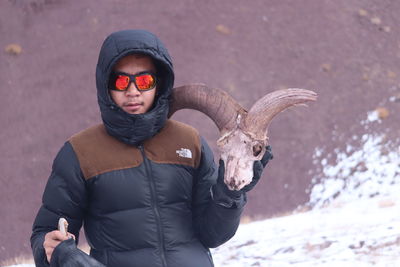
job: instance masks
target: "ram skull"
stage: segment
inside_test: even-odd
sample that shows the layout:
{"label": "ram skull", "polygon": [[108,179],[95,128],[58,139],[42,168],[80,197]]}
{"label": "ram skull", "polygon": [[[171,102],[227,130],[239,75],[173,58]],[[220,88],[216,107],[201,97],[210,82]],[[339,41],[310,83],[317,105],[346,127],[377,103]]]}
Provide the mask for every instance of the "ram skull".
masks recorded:
{"label": "ram skull", "polygon": [[181,109],[195,109],[205,114],[212,119],[217,126],[220,132],[220,137],[217,142],[221,157],[225,164],[225,172],[224,181],[230,190],[239,190],[251,182],[253,175],[253,162],[261,159],[268,144],[268,127],[273,117],[282,111],[292,106],[302,104],[308,101],[315,101],[317,97],[316,93],[309,90],[293,88],[274,91],[259,99],[248,112],[230,96],[225,92],[221,90],[207,87],[203,84],[190,84],[173,89],[170,109],[168,117],[170,117],[177,111]]}

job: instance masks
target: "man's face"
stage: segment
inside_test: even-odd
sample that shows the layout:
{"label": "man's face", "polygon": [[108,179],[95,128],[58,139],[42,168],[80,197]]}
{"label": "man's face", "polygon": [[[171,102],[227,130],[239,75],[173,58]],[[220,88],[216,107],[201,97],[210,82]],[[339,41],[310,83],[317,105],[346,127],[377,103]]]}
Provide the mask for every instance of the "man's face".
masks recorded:
{"label": "man's face", "polygon": [[[139,91],[136,87],[132,81],[126,91],[121,91],[109,90],[111,96],[114,102],[125,111],[130,114],[139,114],[146,113],[152,106],[154,101],[157,88],[145,91]],[[114,67],[114,72],[122,72],[134,75],[143,72],[150,72],[155,73],[156,69],[150,57],[143,55],[129,55],[122,58],[118,61]]]}

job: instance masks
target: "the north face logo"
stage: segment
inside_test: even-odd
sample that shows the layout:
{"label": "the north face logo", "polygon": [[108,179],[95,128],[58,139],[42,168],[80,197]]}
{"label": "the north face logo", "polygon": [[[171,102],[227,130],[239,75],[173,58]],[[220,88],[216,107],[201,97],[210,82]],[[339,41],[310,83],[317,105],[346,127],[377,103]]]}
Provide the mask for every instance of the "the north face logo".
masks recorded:
{"label": "the north face logo", "polygon": [[176,150],[176,152],[178,155],[179,156],[185,158],[192,158],[192,154],[191,150],[190,150],[186,148],[181,148],[180,150]]}

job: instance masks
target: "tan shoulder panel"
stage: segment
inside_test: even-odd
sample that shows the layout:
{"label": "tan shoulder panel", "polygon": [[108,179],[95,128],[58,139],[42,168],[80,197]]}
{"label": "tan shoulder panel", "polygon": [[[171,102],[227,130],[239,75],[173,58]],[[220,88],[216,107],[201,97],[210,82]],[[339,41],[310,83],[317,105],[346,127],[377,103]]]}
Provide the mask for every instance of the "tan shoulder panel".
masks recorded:
{"label": "tan shoulder panel", "polygon": [[155,136],[144,143],[145,152],[147,157],[151,160],[158,163],[179,164],[187,165],[192,167],[197,168],[200,162],[201,152],[201,144],[199,135],[196,129],[183,123],[172,120],[168,120],[164,128]]}
{"label": "tan shoulder panel", "polygon": [[136,147],[128,145],[109,135],[106,131],[104,125],[99,124],[72,136],[69,140],[78,158],[82,172],[83,172],[85,179],[88,179],[95,176],[109,171],[134,167],[140,165],[143,161],[142,155]]}

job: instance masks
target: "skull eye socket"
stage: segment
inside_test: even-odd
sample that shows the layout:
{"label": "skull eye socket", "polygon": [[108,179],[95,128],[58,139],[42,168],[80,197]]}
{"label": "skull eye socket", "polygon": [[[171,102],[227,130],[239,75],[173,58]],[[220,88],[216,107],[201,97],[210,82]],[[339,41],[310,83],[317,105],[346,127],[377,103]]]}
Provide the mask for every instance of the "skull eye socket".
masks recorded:
{"label": "skull eye socket", "polygon": [[252,147],[253,151],[253,156],[257,157],[261,152],[262,150],[262,146],[261,144],[257,144]]}

